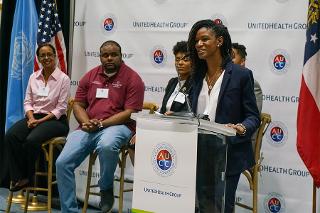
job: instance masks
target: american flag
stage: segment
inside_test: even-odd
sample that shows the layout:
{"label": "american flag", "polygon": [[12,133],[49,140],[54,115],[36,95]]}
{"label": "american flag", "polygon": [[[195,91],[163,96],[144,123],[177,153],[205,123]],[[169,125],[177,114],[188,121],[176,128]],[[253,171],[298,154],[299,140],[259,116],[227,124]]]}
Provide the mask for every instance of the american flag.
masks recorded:
{"label": "american flag", "polygon": [[[66,49],[63,36],[60,22],[58,18],[58,14],[56,6],[55,0],[42,0],[40,10],[37,39],[37,44],[46,43],[50,43],[56,48],[59,68],[64,72],[67,73],[66,53]],[[36,60],[35,66],[35,70],[39,70],[39,64]]]}
{"label": "american flag", "polygon": [[300,156],[313,177],[314,183],[317,187],[320,187],[320,120],[320,39],[320,4],[319,0],[309,0],[308,15],[308,26],[306,34],[306,39],[303,71],[301,84],[297,118],[297,148]]}

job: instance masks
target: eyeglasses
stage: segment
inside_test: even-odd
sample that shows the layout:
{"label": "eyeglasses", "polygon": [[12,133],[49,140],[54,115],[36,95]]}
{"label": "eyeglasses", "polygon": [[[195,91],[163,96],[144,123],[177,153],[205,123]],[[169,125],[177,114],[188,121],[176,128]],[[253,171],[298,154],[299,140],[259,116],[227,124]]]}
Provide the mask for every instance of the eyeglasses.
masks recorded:
{"label": "eyeglasses", "polygon": [[42,59],[47,58],[51,58],[55,57],[55,54],[51,53],[46,53],[48,54],[43,54],[39,55],[39,58]]}

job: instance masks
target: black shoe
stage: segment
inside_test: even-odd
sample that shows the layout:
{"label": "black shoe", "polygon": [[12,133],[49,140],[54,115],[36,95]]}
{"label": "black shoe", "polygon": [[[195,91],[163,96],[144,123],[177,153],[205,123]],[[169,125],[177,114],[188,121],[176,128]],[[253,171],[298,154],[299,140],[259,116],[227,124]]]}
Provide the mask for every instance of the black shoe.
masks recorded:
{"label": "black shoe", "polygon": [[9,190],[13,192],[19,191],[24,188],[28,186],[29,186],[29,180],[27,179],[22,179],[24,180],[20,180],[13,185],[14,186],[11,186]]}
{"label": "black shoe", "polygon": [[103,213],[106,213],[113,209],[112,208],[114,203],[114,199],[113,188],[106,190],[102,190],[100,191],[101,195],[101,200],[99,204],[100,207]]}

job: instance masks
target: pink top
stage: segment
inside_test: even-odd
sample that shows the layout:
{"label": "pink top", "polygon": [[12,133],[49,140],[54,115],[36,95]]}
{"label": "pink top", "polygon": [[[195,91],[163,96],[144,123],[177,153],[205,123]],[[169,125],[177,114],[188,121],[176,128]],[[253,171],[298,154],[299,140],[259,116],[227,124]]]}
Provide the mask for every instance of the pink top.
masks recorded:
{"label": "pink top", "polygon": [[[75,101],[86,103],[88,106],[86,110],[90,119],[96,118],[97,119],[105,119],[122,111],[128,109],[141,110],[143,105],[144,91],[144,84],[142,80],[138,74],[124,63],[122,63],[120,69],[117,74],[109,78],[104,74],[103,69],[101,65],[94,68],[85,74],[83,78],[80,81],[75,97]],[[108,89],[108,98],[97,98],[96,95],[98,89]],[[134,125],[131,123],[126,125],[131,129],[134,129]]]}
{"label": "pink top", "polygon": [[40,113],[47,114],[51,112],[55,115],[56,119],[59,119],[62,115],[66,114],[66,111],[69,97],[70,97],[70,78],[57,67],[52,74],[48,77],[47,85],[45,85],[44,77],[41,70],[35,72],[30,76],[26,92],[24,103],[24,108],[25,112],[32,110],[34,114]]}

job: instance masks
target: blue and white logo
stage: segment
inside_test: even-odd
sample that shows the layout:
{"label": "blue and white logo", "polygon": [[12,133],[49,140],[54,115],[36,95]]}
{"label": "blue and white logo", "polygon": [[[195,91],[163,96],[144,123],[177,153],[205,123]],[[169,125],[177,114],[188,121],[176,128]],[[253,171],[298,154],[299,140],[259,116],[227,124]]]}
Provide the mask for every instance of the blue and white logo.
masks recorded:
{"label": "blue and white logo", "polygon": [[104,34],[109,35],[116,31],[117,25],[117,21],[116,17],[112,14],[107,14],[102,18],[101,23],[102,29]]}
{"label": "blue and white logo", "polygon": [[33,70],[34,50],[33,44],[30,42],[26,36],[23,31],[22,31],[17,34],[17,35],[14,40],[14,49],[12,67],[11,77],[14,79],[18,80],[22,80],[22,71],[25,70],[29,69]]}
{"label": "blue and white logo", "polygon": [[159,144],[154,148],[152,153],[151,160],[153,167],[154,171],[160,176],[165,177],[169,176],[173,174],[176,168],[177,162],[176,152],[173,147],[169,144],[165,143],[160,143],[162,144]]}
{"label": "blue and white logo", "polygon": [[166,63],[167,59],[167,55],[165,50],[164,47],[160,46],[156,46],[151,50],[150,54],[150,58],[153,66],[157,68],[159,68],[163,67]]}
{"label": "blue and white logo", "polygon": [[290,59],[289,55],[286,50],[281,49],[277,49],[270,55],[269,62],[272,71],[277,74],[281,75],[286,73],[290,65]]}
{"label": "blue and white logo", "polygon": [[266,132],[268,140],[269,143],[273,146],[278,146],[276,147],[283,146],[287,140],[288,136],[288,132],[287,128],[285,124],[279,121],[273,121],[269,126],[267,132]]}
{"label": "blue and white logo", "polygon": [[265,212],[268,213],[280,213],[285,211],[285,201],[281,195],[277,193],[273,192],[267,195],[264,200],[264,204]]}

